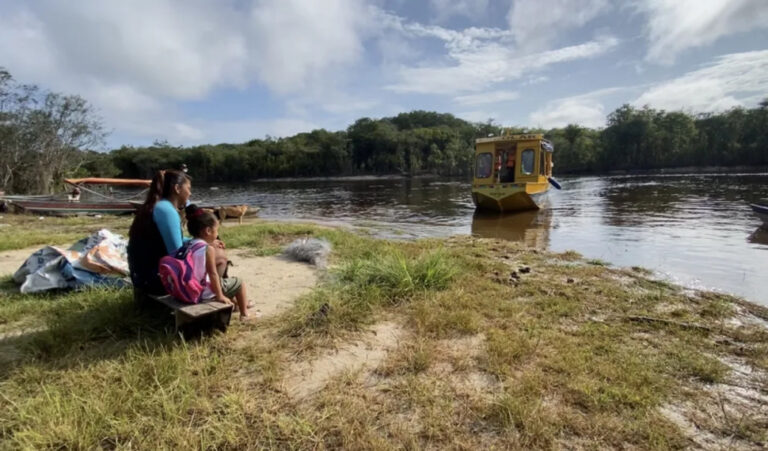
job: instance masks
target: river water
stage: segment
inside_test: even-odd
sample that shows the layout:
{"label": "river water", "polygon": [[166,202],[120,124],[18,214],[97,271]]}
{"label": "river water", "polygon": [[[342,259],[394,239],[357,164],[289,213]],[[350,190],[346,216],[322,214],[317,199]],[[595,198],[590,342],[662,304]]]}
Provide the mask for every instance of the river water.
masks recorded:
{"label": "river water", "polygon": [[477,215],[471,201],[469,181],[437,178],[394,179],[376,178],[260,182],[245,186],[195,187],[195,197],[220,203],[245,203],[260,206],[262,218],[306,220],[365,229],[380,237],[403,239],[469,234],[524,242],[528,246],[556,251],[575,250],[588,258],[599,259],[621,266],[642,266],[669,280],[694,288],[712,289],[737,295],[768,306],[768,231],[759,230],[760,220],[753,215],[748,204],[768,197],[768,174],[734,174],[708,175],[671,175],[562,178],[563,190],[550,190],[549,209],[506,215]]}

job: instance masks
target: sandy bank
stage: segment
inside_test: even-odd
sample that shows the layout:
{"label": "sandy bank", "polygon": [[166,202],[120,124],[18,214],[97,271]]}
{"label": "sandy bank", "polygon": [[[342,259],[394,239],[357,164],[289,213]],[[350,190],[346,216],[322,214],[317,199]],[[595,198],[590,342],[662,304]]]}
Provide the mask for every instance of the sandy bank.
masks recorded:
{"label": "sandy bank", "polygon": [[[254,308],[266,316],[278,313],[290,306],[295,299],[309,291],[317,282],[317,275],[314,267],[307,264],[291,261],[278,256],[260,257],[245,256],[245,250],[230,250],[230,258],[235,266],[231,268],[229,274],[243,279],[245,283],[249,300],[255,304]],[[32,253],[41,248],[39,246],[24,249],[0,252],[0,276],[12,275]]]}

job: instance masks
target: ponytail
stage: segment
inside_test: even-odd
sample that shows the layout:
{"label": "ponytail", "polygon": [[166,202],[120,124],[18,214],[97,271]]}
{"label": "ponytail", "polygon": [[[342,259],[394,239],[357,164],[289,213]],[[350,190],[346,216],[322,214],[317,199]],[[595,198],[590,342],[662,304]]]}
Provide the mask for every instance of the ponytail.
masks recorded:
{"label": "ponytail", "polygon": [[170,197],[173,192],[176,185],[180,185],[191,180],[189,176],[180,171],[170,169],[168,170],[161,170],[157,171],[152,179],[144,204],[139,208],[138,213],[147,214],[151,214],[156,203],[162,199]]}
{"label": "ponytail", "polygon": [[155,174],[151,181],[150,186],[148,190],[146,199],[142,206],[139,209],[139,213],[147,214],[151,213],[155,205],[162,197],[165,178],[165,170],[158,170]]}

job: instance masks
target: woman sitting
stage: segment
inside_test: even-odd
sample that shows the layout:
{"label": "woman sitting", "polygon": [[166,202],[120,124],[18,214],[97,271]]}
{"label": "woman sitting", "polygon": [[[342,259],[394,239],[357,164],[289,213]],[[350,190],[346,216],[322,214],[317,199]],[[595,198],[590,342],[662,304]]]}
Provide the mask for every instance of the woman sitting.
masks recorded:
{"label": "woman sitting", "polygon": [[157,172],[153,179],[145,202],[138,210],[129,231],[129,240],[127,249],[130,274],[135,290],[150,294],[161,295],[165,293],[158,274],[158,267],[160,259],[178,249],[184,242],[179,211],[186,205],[191,193],[191,179],[181,171],[167,170]]}

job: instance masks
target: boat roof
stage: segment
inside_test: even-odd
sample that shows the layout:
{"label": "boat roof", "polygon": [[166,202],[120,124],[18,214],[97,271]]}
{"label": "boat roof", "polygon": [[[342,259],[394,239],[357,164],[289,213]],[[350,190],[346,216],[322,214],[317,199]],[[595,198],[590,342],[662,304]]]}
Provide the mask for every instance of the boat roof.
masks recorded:
{"label": "boat roof", "polygon": [[149,187],[151,184],[151,180],[145,179],[131,179],[109,178],[95,178],[64,179],[64,182],[73,185],[103,185],[126,186]]}
{"label": "boat roof", "polygon": [[521,141],[544,140],[544,134],[516,134],[514,135],[506,134],[504,135],[484,138],[480,138],[476,139],[476,143],[504,142],[505,141]]}
{"label": "boat roof", "polygon": [[[498,143],[505,142],[528,141],[539,141],[543,150],[547,152],[554,152],[554,147],[551,141],[543,138],[544,134],[521,134],[517,135],[504,135],[496,137],[480,138],[476,140],[476,144],[485,143]],[[475,151],[482,152],[478,147]]]}

